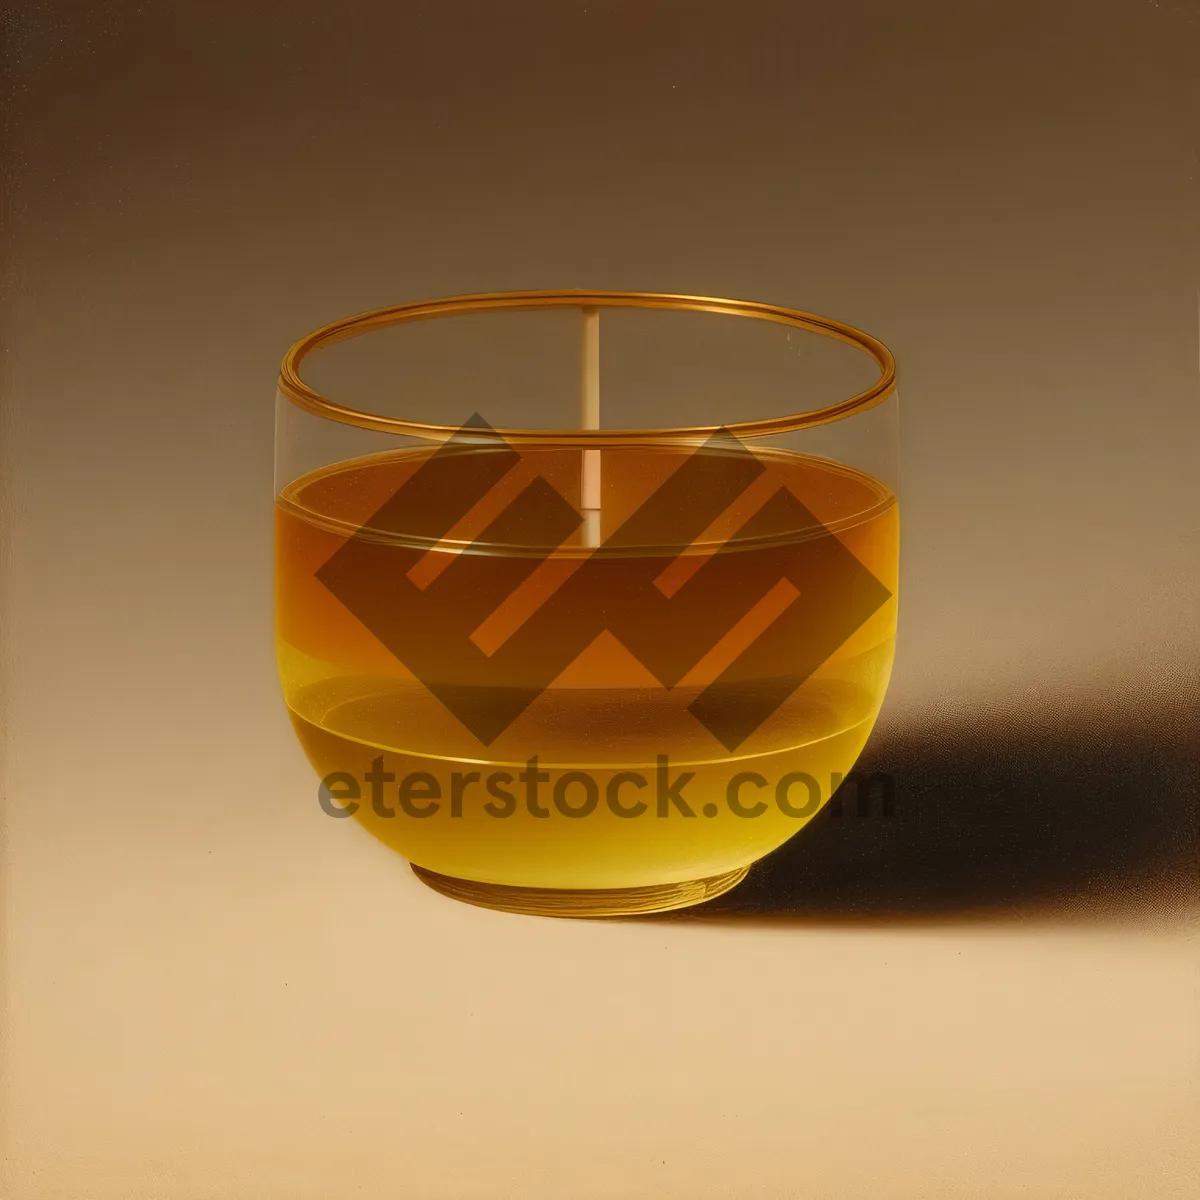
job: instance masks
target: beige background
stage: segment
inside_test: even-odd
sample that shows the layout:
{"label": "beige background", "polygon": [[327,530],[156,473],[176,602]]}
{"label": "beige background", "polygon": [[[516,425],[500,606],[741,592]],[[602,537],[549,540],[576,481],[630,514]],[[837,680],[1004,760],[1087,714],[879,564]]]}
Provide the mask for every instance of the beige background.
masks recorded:
{"label": "beige background", "polygon": [[[335,6],[45,3],[8,10],[5,131],[4,1188],[11,1197],[677,1197],[1192,1196],[1199,1182],[1196,904],[1197,144],[1199,15],[1183,1],[1021,4],[400,3]],[[315,324],[374,305],[462,291],[529,286],[629,287],[746,296],[828,312],[883,337],[901,361],[905,532],[901,657],[870,759],[898,776],[894,820],[816,824],[723,905],[684,919],[590,925],[511,918],[445,902],[357,829],[323,818],[277,694],[270,633],[271,393],[282,349]]]}

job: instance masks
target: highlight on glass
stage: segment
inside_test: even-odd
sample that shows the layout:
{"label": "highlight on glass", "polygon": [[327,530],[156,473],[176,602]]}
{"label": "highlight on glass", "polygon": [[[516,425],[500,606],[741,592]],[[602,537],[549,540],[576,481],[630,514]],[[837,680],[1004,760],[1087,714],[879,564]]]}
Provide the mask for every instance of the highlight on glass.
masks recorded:
{"label": "highlight on glass", "polygon": [[326,813],[352,819],[411,863],[420,880],[450,897],[495,909],[560,916],[610,916],[687,907],[735,887],[753,863],[802,830],[853,768],[880,711],[894,659],[898,572],[897,403],[893,357],[878,340],[838,321],[770,304],[684,295],[573,290],[493,293],[398,305],[332,323],[298,342],[285,356],[278,381],[275,478],[277,658],[286,706]]}

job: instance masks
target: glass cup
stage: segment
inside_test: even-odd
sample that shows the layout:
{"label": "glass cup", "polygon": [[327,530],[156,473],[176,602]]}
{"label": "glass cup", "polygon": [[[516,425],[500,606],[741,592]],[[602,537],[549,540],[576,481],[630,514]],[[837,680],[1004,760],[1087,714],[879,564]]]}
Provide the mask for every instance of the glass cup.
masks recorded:
{"label": "glass cup", "polygon": [[284,696],[298,739],[319,777],[318,800],[332,818],[350,817],[409,860],[422,881],[449,896],[482,906],[544,915],[605,916],[680,908],[725,892],[815,815],[853,768],[880,710],[893,663],[898,560],[897,421],[893,357],[881,343],[845,324],[799,311],[746,301],[635,292],[539,291],[464,296],[390,307],[335,322],[299,341],[284,357],[278,384],[276,458],[276,640]]}

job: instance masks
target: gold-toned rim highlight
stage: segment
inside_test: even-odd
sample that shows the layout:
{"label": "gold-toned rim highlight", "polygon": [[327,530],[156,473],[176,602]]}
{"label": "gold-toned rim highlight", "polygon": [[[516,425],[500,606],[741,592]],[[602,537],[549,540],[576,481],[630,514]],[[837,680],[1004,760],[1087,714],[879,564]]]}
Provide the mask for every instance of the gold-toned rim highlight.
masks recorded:
{"label": "gold-toned rim highlight", "polygon": [[655,914],[693,906],[722,895],[743,881],[750,868],[743,866],[716,876],[691,881],[639,887],[576,890],[491,884],[445,876],[413,863],[410,868],[425,885],[450,898],[480,907],[523,915],[563,918],[605,918]]}
{"label": "gold-toned rim highlight", "polygon": [[371,413],[341,405],[320,395],[300,379],[299,365],[313,351],[362,334],[410,321],[499,310],[527,310],[555,307],[616,307],[695,311],[760,319],[832,337],[870,354],[880,369],[880,377],[871,387],[847,399],[812,411],[723,426],[584,430],[501,428],[480,432],[481,437],[498,436],[516,444],[549,443],[559,446],[584,445],[597,448],[641,442],[692,441],[710,436],[722,428],[740,438],[757,438],[826,424],[870,408],[887,398],[895,390],[895,361],[885,344],[848,324],[807,312],[753,301],[664,293],[575,290],[484,292],[379,308],[336,321],[315,331],[293,345],[283,357],[278,383],[280,393],[296,406],[323,417],[357,427],[442,442],[459,433],[459,427],[412,421]]}

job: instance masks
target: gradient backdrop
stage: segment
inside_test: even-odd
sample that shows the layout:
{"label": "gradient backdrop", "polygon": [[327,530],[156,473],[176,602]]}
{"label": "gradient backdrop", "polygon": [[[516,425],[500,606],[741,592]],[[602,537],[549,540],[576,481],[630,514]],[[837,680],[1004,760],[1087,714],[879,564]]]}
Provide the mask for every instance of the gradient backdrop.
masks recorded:
{"label": "gradient backdrop", "polygon": [[[1185,1197],[1198,1187],[1197,903],[1198,163],[1200,12],[1189,0],[779,3],[624,2],[74,3],[6,5],[4,173],[4,1181],[7,1197],[871,1197]],[[310,327],[376,305],[466,291],[565,286],[697,292],[775,301],[848,320],[886,340],[900,360],[904,533],[900,650],[891,692],[866,760],[898,779],[893,820],[820,819],[723,901],[678,918],[589,925],[508,917],[443,901],[355,826],[324,818],[277,692],[271,636],[272,393],[281,352]]]}

